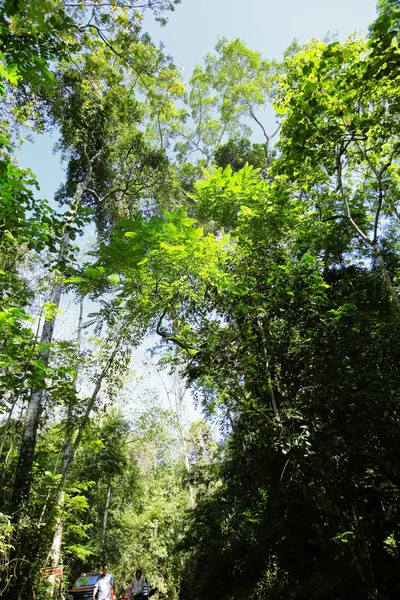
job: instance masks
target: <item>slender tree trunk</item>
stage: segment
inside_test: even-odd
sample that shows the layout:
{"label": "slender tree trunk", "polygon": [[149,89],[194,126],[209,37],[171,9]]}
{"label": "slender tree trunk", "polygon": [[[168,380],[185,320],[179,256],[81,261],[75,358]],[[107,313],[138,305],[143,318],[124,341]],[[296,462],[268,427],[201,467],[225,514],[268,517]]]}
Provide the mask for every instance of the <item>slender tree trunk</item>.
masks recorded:
{"label": "slender tree trunk", "polygon": [[[19,399],[19,395],[17,395],[10,409],[6,423],[3,431],[3,435],[2,440],[0,446],[0,459],[3,453],[3,449],[11,422],[12,415],[16,405]],[[1,486],[3,489],[4,482],[6,477],[8,460],[11,454],[14,442],[16,435],[15,429],[10,442],[8,451],[3,463],[3,469],[1,479]],[[4,489],[4,503],[6,500],[5,487]]]}
{"label": "slender tree trunk", "polygon": [[[186,439],[182,439],[184,440],[181,440],[181,445],[184,456],[184,458],[185,466],[188,477],[190,477],[191,468],[190,467],[189,457],[187,449]],[[195,495],[193,486],[189,481],[188,485],[189,489],[189,495],[191,508],[194,509],[195,507]]]}
{"label": "slender tree trunk", "polygon": [[[1,457],[3,450],[4,445],[9,426],[11,422],[12,416],[17,404],[21,397],[21,387],[16,390],[15,398],[12,404],[8,415],[7,420],[3,433],[2,440],[0,444],[0,457]],[[26,362],[23,372],[22,381],[24,381],[30,362],[37,344],[38,339],[40,330],[40,326],[43,310],[43,308],[39,315],[37,327],[33,345],[29,357]],[[4,465],[3,472],[2,483],[3,483],[5,475],[6,470]]]}
{"label": "slender tree trunk", "polygon": [[261,346],[265,359],[265,366],[267,377],[267,386],[270,398],[271,404],[275,417],[279,417],[279,412],[278,407],[276,401],[274,389],[271,376],[270,360],[267,354],[267,347],[268,347],[262,322],[258,319],[256,319],[256,322],[261,342]]}
{"label": "slender tree trunk", "polygon": [[[11,421],[13,412],[20,397],[18,392],[11,406],[8,414],[6,423],[3,430],[2,438],[0,444],[0,458],[2,455],[4,446]],[[3,471],[3,480],[4,478],[4,469]]]}
{"label": "slender tree trunk", "polygon": [[[64,495],[62,493],[58,506],[59,513],[57,517],[56,527],[52,542],[48,564],[55,567],[62,563],[62,554],[61,554],[63,530],[63,524],[62,515],[64,504]],[[50,575],[49,580],[50,586],[47,594],[53,599],[56,586],[60,584],[60,575]]]}
{"label": "slender tree trunk", "polygon": [[[360,237],[366,244],[372,248],[377,260],[381,274],[389,295],[390,300],[398,311],[400,311],[400,299],[389,272],[385,264],[378,241],[379,218],[380,218],[382,204],[385,190],[382,187],[381,176],[375,172],[380,188],[379,204],[375,216],[374,232],[372,239],[360,228],[353,218],[351,212],[350,205],[343,187],[342,178],[342,172],[341,155],[337,157],[338,180],[338,184],[337,188],[343,199],[347,215],[350,222]],[[372,164],[368,161],[370,165]]]}
{"label": "slender tree trunk", "polygon": [[[19,519],[18,515],[24,514],[29,497],[32,475],[32,470],[38,430],[43,407],[43,399],[44,393],[43,389],[36,390],[32,389],[28,404],[14,486],[12,500],[12,504],[14,508],[14,519],[16,523]],[[84,178],[77,186],[71,206],[71,211],[65,223],[63,239],[61,243],[58,259],[59,269],[60,269],[53,287],[49,301],[58,309],[62,290],[64,265],[68,251],[70,239],[70,231],[81,202],[81,198],[91,179],[92,174],[91,163],[89,162],[88,169]],[[50,352],[50,348],[53,338],[55,323],[55,314],[54,317],[44,323],[40,343],[47,345],[40,353],[40,358],[44,365],[48,367]]]}
{"label": "slender tree trunk", "polygon": [[[32,390],[27,409],[18,464],[13,493],[13,506],[24,511],[28,500],[31,482],[33,461],[37,435],[42,410],[43,390]],[[50,346],[53,337],[55,322],[55,318],[44,322],[41,339],[41,343],[48,346],[39,353],[40,359],[47,368],[49,362]],[[55,283],[50,297],[49,302],[58,308],[60,302],[62,283],[60,276],[59,281]],[[60,258],[64,257],[69,239],[68,233],[64,237],[60,252]]]}
{"label": "slender tree trunk", "polygon": [[117,356],[122,338],[120,338],[117,342],[115,347],[107,362],[98,378],[97,382],[91,397],[90,398],[85,413],[80,422],[74,442],[70,439],[68,445],[65,446],[61,477],[58,489],[53,506],[57,506],[64,489],[69,469],[73,461],[83,433],[95,404],[103,381]]}
{"label": "slender tree trunk", "polygon": [[[62,473],[67,472],[70,461],[71,454],[72,438],[74,427],[74,420],[71,406],[70,408],[69,406],[67,418],[67,428],[63,454],[62,469]],[[75,376],[74,387],[76,392],[80,361],[81,345],[83,318],[83,303],[81,300],[78,324],[78,329],[76,350],[75,371],[76,375]]]}
{"label": "slender tree trunk", "polygon": [[[47,561],[48,566],[58,566],[62,561],[62,556],[61,552],[63,531],[63,511],[65,494],[62,490],[55,508],[57,515],[56,525],[50,550]],[[75,364],[75,377],[74,386],[76,390],[80,362],[79,362],[81,351],[82,327],[83,323],[83,301],[81,301],[79,314],[77,338]],[[67,428],[63,454],[62,470],[64,471],[64,465],[69,459],[71,446],[73,425],[73,418],[72,409],[69,405],[67,420]],[[56,584],[58,585],[57,576],[52,576],[49,578],[50,584],[49,595],[53,598]]]}
{"label": "slender tree trunk", "polygon": [[[182,379],[178,370],[175,373],[174,388],[172,393],[167,387],[159,372],[158,375],[163,385],[172,411],[176,412],[178,428],[177,426],[181,452],[184,459],[185,468],[188,478],[189,495],[191,507],[193,510],[195,507],[195,494],[193,486],[190,482],[191,470],[187,445],[187,426],[185,416],[185,395],[186,391],[182,388]],[[170,396],[173,395],[174,401],[174,406]]]}
{"label": "slender tree trunk", "polygon": [[392,279],[387,269],[382,256],[381,251],[377,242],[374,242],[373,245],[374,252],[384,281],[391,301],[395,306],[398,311],[400,311],[400,301],[398,293],[394,286]]}
{"label": "slender tree trunk", "polygon": [[106,536],[107,524],[111,497],[112,483],[112,479],[110,479],[107,490],[106,501],[106,502],[103,519],[101,542],[102,547],[104,547]]}

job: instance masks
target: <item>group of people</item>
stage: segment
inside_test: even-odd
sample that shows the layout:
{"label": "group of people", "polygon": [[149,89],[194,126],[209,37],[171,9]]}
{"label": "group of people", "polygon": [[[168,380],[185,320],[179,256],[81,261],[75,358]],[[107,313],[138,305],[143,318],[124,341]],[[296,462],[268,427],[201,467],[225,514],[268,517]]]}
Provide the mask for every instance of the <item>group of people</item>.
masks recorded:
{"label": "group of people", "polygon": [[[93,590],[93,600],[113,600],[115,597],[115,588],[114,577],[109,571],[108,564],[104,564],[102,568],[102,575],[99,576]],[[128,598],[121,596],[118,600],[148,600],[149,594],[149,585],[147,580],[143,577],[140,568],[135,572],[135,576],[129,583],[127,591]]]}

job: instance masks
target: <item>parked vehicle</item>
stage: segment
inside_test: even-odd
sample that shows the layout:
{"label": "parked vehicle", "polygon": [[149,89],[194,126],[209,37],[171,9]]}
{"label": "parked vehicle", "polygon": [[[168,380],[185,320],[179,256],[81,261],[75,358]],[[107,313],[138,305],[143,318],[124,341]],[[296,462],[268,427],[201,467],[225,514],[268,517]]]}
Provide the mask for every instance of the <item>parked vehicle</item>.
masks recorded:
{"label": "parked vehicle", "polygon": [[99,572],[93,572],[91,573],[84,573],[80,575],[71,588],[70,587],[67,593],[67,600],[92,600],[94,587],[98,578],[102,574]]}

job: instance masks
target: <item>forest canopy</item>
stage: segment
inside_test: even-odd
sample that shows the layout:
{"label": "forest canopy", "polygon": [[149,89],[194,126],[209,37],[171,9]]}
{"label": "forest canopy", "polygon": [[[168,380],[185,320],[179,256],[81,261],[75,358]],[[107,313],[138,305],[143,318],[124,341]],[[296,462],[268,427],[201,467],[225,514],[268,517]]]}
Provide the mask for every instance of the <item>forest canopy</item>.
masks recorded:
{"label": "forest canopy", "polygon": [[[156,598],[174,600],[297,599],[392,599],[400,594],[400,412],[400,189],[399,0],[380,0],[367,35],[292,43],[282,57],[269,59],[240,40],[221,38],[187,80],[163,46],[154,44],[146,28],[151,18],[165,26],[179,0],[78,0],[5,0],[0,6],[0,399],[0,594],[10,600],[70,598],[75,578],[108,563],[116,581],[116,597],[124,598],[136,567],[143,571]],[[33,134],[50,136],[66,170],[53,198],[43,198],[34,172],[18,165],[19,146]],[[152,347],[142,360],[163,388],[164,403],[150,387],[141,388],[137,359],[145,342]],[[68,303],[68,326],[61,327],[63,301]],[[194,402],[203,417],[188,418]]]}

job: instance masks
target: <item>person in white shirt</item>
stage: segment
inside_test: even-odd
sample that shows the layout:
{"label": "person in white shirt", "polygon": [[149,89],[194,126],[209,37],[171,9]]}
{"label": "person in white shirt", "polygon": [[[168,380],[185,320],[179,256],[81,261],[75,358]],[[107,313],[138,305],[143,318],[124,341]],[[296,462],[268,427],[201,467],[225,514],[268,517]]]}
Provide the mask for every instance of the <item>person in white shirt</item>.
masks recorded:
{"label": "person in white shirt", "polygon": [[111,600],[115,595],[114,579],[112,574],[109,573],[109,569],[108,564],[103,564],[103,573],[98,578],[95,585],[93,592],[93,600]]}
{"label": "person in white shirt", "polygon": [[140,569],[138,569],[135,574],[135,576],[132,580],[130,584],[129,596],[134,600],[143,600],[143,588],[145,581],[143,577]]}

